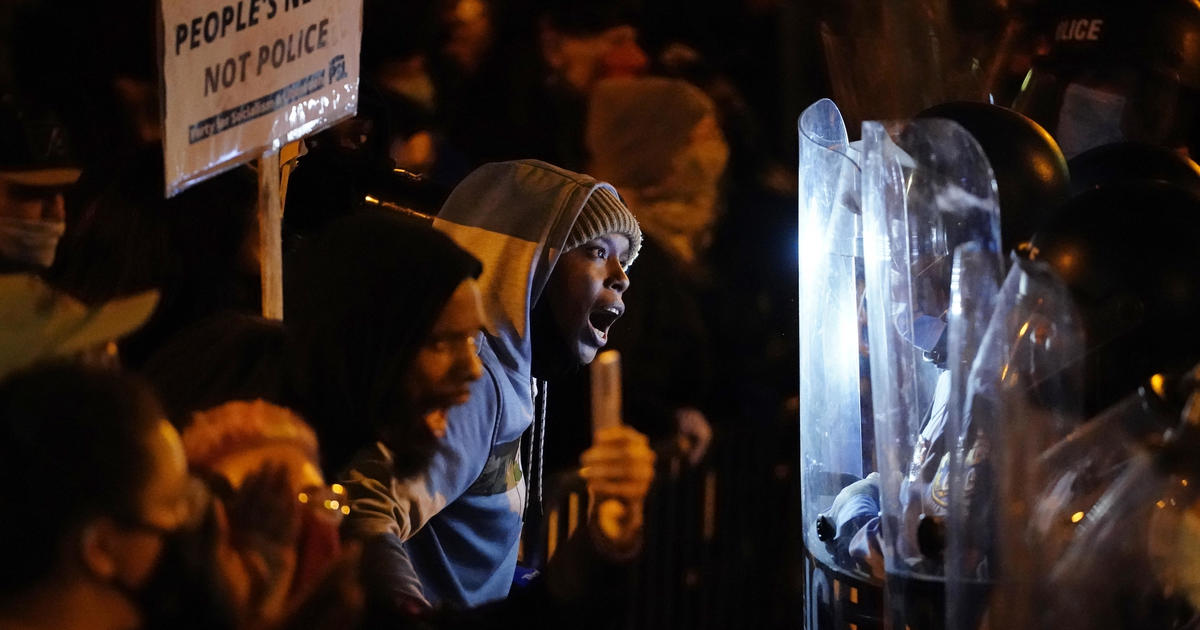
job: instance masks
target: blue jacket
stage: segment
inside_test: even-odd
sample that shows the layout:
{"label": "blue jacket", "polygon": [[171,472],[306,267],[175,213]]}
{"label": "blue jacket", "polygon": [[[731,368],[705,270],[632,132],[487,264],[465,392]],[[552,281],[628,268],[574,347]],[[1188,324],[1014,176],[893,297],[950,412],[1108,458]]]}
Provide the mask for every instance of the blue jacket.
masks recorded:
{"label": "blue jacket", "polygon": [[434,224],[484,263],[480,283],[487,323],[480,354],[484,376],[473,385],[470,401],[449,411],[447,431],[428,471],[411,479],[395,479],[387,449],[378,443],[358,454],[344,480],[352,504],[345,528],[350,535],[363,538],[386,534],[404,541],[420,584],[421,593],[429,602],[471,607],[507,596],[513,579],[527,494],[526,479],[518,454],[521,437],[534,421],[534,384],[531,369],[530,315],[580,211],[593,191],[608,184],[540,162],[530,160],[488,164],[474,171],[453,191]]}

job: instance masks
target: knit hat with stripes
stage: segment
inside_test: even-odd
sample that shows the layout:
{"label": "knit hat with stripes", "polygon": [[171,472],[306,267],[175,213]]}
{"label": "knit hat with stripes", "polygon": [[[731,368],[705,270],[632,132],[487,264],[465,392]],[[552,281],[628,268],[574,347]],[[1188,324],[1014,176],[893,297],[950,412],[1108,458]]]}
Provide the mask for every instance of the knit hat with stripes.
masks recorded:
{"label": "knit hat with stripes", "polygon": [[642,234],[636,218],[619,197],[613,188],[606,184],[597,187],[586,202],[574,224],[563,247],[563,254],[591,240],[612,233],[624,234],[629,240],[630,245],[627,259],[622,266],[627,269],[638,255],[642,242]]}

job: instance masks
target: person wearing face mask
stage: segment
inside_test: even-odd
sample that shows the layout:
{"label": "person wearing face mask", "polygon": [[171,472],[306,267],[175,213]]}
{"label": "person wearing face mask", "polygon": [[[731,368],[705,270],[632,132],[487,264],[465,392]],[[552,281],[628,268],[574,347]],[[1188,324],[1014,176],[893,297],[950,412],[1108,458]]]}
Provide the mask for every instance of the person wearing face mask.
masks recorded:
{"label": "person wearing face mask", "polygon": [[[937,371],[932,381],[933,402],[921,421],[903,484],[906,518],[914,535],[908,538],[905,552],[916,564],[937,569],[941,565],[919,550],[918,531],[940,533],[946,514],[947,479],[953,442],[946,439],[950,374],[948,370],[948,313],[951,303],[952,254],[956,244],[964,243],[973,228],[957,225],[952,215],[938,217],[934,229],[916,229],[904,240],[893,241],[892,264],[888,267],[890,323],[906,343],[920,353],[922,364]],[[1069,196],[1070,184],[1066,163],[1056,143],[1041,126],[1013,111],[985,103],[949,102],[919,112],[917,120],[950,119],[969,132],[988,160],[999,200],[999,247],[1004,252],[1027,252],[1034,228]],[[837,549],[854,553],[853,562],[865,563],[878,576],[883,572],[879,542],[878,483],[872,479],[847,492],[827,516],[838,533],[828,532]],[[940,534],[929,537],[936,547]],[[850,498],[860,498],[861,510]],[[911,246],[911,259],[902,249]],[[855,531],[863,534],[851,544]],[[986,453],[985,444],[976,452]]]}
{"label": "person wearing face mask", "polygon": [[234,622],[210,556],[211,511],[203,509],[203,493],[188,474],[181,440],[145,387],[127,375],[74,363],[42,363],[12,374],[0,382],[0,469],[12,483],[0,497],[0,507],[7,516],[0,523],[0,539],[6,561],[0,571],[0,626],[7,629],[128,630],[139,628],[232,628]]}
{"label": "person wearing face mask", "polygon": [[1040,6],[1034,29],[1042,44],[1013,107],[1045,127],[1056,139],[1068,159],[1100,146],[1127,140],[1166,147],[1193,159],[1200,146],[1200,56],[1194,44],[1200,32],[1200,7],[1189,0],[1163,0],[1149,4],[1122,0],[1068,0]]}
{"label": "person wearing face mask", "polygon": [[50,282],[88,305],[151,288],[158,289],[162,297],[151,319],[144,327],[118,342],[126,368],[138,370],[155,350],[178,331],[222,311],[259,312],[261,298],[255,215],[256,179],[250,168],[238,168],[213,177],[169,199],[163,199],[163,159],[161,151],[146,151],[122,163],[120,175],[110,179],[101,194],[84,202],[79,215],[69,224],[52,267],[46,272]]}
{"label": "person wearing face mask", "polygon": [[0,273],[23,272],[42,272],[53,263],[58,242],[65,230],[64,191],[77,182],[81,171],[71,158],[64,127],[48,112],[34,112],[32,108],[18,103],[14,95],[2,95],[0,99],[0,183]]}

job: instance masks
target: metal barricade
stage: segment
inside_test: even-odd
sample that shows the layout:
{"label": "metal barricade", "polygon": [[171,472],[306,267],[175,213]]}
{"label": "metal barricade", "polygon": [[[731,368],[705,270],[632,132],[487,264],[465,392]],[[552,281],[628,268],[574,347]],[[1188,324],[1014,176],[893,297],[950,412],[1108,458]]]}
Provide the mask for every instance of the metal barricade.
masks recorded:
{"label": "metal barricade", "polygon": [[[617,627],[626,630],[681,628],[700,630],[728,628],[793,628],[799,625],[801,593],[798,489],[794,472],[794,417],[775,426],[729,429],[719,435],[704,463],[690,468],[681,456],[660,452],[656,480],[646,501],[644,550],[630,576],[627,615]],[[548,559],[578,528],[586,526],[590,506],[585,484],[575,472],[567,472],[547,478],[541,537]]]}

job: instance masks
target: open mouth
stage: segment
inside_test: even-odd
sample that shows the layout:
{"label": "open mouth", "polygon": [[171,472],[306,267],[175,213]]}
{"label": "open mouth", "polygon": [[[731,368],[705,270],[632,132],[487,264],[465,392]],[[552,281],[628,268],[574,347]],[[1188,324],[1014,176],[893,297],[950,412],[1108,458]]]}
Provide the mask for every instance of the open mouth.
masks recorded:
{"label": "open mouth", "polygon": [[608,330],[611,326],[623,313],[623,307],[618,304],[613,304],[594,309],[589,313],[588,320],[598,346],[602,346],[606,343]]}

